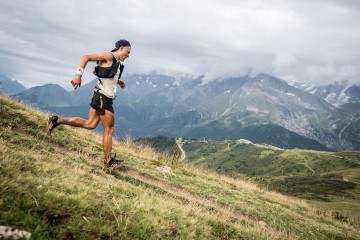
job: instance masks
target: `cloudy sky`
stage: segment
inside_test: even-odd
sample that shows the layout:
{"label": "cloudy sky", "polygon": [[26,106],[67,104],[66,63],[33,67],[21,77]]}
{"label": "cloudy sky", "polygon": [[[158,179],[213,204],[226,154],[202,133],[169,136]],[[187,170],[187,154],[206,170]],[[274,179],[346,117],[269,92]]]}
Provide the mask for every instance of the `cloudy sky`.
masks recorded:
{"label": "cloudy sky", "polygon": [[[75,0],[41,0],[37,1],[21,0],[0,0],[0,74],[16,79],[28,87],[50,83],[55,83],[69,89],[72,76],[82,55],[111,50],[116,40],[123,38],[128,39],[133,46],[130,58],[125,61],[126,73],[147,73],[154,72],[170,74],[190,74],[196,76],[204,74],[209,81],[216,78],[242,75],[251,69],[256,72],[264,72],[289,81],[323,84],[346,80],[360,85],[360,1],[356,0],[186,0]],[[90,63],[83,78],[84,84],[94,78],[91,72],[94,64]]]}

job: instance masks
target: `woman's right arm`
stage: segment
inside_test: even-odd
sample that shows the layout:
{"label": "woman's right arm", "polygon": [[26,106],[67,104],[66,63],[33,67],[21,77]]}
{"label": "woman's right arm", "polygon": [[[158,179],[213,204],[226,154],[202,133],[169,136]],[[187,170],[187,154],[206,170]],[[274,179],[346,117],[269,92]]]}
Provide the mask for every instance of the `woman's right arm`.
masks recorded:
{"label": "woman's right arm", "polygon": [[81,78],[83,74],[84,69],[89,61],[94,61],[105,62],[112,61],[112,57],[111,53],[107,52],[101,52],[103,53],[85,55],[83,56],[82,57],[72,80],[71,81],[72,86],[76,89],[81,86]]}

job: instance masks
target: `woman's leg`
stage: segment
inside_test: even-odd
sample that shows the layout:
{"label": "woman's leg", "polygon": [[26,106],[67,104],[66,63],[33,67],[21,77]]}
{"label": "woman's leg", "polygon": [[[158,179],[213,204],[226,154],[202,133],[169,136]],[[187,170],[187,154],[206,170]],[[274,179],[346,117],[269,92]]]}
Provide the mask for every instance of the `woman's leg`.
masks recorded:
{"label": "woman's leg", "polygon": [[114,114],[111,112],[107,110],[106,109],[104,115],[100,115],[100,119],[102,123],[104,131],[103,136],[103,141],[104,159],[104,163],[105,163],[109,162],[111,158],[112,144],[112,138],[114,131]]}
{"label": "woman's leg", "polygon": [[92,129],[96,128],[100,120],[100,116],[97,113],[95,109],[91,108],[90,109],[88,115],[88,120],[83,119],[78,117],[73,117],[67,118],[59,117],[57,122],[60,124],[69,125],[75,127],[79,127],[87,129]]}

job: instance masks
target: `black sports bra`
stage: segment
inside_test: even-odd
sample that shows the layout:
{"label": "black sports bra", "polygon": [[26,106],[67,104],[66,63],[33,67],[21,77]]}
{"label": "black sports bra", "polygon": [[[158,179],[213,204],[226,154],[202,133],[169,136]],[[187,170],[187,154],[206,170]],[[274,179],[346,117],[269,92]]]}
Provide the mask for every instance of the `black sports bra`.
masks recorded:
{"label": "black sports bra", "polygon": [[113,78],[117,72],[120,64],[120,73],[118,79],[120,79],[122,73],[124,68],[124,65],[121,64],[119,60],[118,62],[112,53],[113,57],[113,61],[112,66],[108,67],[104,67],[96,66],[93,73],[98,77],[101,78]]}

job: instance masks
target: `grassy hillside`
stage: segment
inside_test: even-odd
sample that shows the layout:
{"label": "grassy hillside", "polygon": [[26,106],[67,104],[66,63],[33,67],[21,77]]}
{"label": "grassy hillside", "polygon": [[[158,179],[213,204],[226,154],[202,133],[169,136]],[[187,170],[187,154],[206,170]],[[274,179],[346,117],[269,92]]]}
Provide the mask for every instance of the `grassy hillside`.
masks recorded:
{"label": "grassy hillside", "polygon": [[195,165],[202,166],[215,170],[220,173],[244,179],[250,179],[267,189],[274,190],[285,194],[310,200],[323,209],[333,209],[338,218],[349,221],[356,225],[360,226],[360,152],[325,152],[302,150],[298,149],[290,150],[285,150],[269,146],[246,144],[235,141],[188,141],[183,141],[182,146],[186,154],[186,158]]}
{"label": "grassy hillside", "polygon": [[184,162],[179,162],[160,154],[145,146],[135,144],[128,140],[114,143],[114,149],[118,156],[127,160],[127,170],[106,170],[100,164],[102,160],[101,137],[88,131],[61,126],[50,136],[45,135],[46,115],[5,98],[0,98],[0,225],[12,226],[32,233],[33,239],[359,239],[360,233],[355,227],[335,218],[331,212],[318,210],[299,200],[262,189],[253,184],[214,173],[208,170],[202,170]]}

